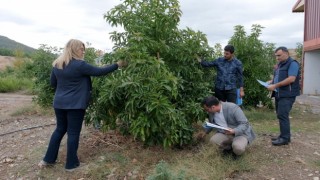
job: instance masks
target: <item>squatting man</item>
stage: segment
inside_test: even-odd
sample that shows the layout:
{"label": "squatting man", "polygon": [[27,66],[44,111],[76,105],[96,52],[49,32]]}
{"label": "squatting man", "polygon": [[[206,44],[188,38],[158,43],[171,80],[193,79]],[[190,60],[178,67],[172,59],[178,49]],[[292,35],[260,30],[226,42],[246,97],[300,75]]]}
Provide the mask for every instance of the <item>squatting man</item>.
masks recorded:
{"label": "squatting man", "polygon": [[[237,157],[241,155],[245,152],[247,146],[252,143],[256,136],[251,125],[249,123],[241,108],[237,105],[233,103],[229,102],[225,102],[219,101],[215,96],[210,96],[203,99],[201,105],[208,114],[209,122],[228,129],[227,130],[217,129],[215,134],[210,138],[210,143],[218,145],[219,149],[221,149],[223,153],[232,153],[233,156]],[[207,134],[213,129],[205,127],[205,132],[201,132],[199,136],[203,137]]]}

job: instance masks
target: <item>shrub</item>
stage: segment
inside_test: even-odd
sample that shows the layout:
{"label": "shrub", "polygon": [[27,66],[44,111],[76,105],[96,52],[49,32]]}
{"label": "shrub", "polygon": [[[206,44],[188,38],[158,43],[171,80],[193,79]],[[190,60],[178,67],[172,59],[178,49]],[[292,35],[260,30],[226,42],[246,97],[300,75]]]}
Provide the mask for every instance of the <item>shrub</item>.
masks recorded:
{"label": "shrub", "polygon": [[273,52],[275,48],[274,44],[262,42],[259,38],[263,27],[259,25],[253,25],[251,30],[251,34],[247,35],[245,31],[243,26],[239,25],[235,27],[235,32],[228,43],[234,45],[235,49],[235,53],[236,57],[242,61],[243,66],[244,86],[245,90],[244,105],[247,106],[255,107],[258,102],[261,101],[266,104],[270,107],[272,107],[271,99],[268,95],[269,91],[258,83],[257,80],[258,79],[265,81],[270,80],[273,73],[273,67],[276,63]]}
{"label": "shrub", "polygon": [[31,89],[32,87],[32,81],[29,80],[31,79],[22,78],[18,78],[14,76],[7,76],[5,77],[0,77],[0,92],[3,93],[9,92],[13,92],[21,90]]}

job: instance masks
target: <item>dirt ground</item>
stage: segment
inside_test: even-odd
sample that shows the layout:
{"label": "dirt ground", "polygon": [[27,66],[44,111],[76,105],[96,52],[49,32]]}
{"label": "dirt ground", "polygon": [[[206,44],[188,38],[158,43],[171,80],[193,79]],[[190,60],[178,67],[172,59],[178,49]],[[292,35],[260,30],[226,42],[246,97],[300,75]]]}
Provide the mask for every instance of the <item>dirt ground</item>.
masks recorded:
{"label": "dirt ground", "polygon": [[[257,161],[268,161],[265,166],[263,166],[253,172],[246,172],[241,174],[235,175],[235,179],[246,179],[250,180],[254,179],[258,180],[262,179],[271,180],[278,180],[282,179],[289,180],[319,180],[320,174],[320,130],[318,125],[320,124],[320,96],[312,96],[302,95],[297,98],[293,108],[297,110],[303,114],[309,114],[308,117],[313,117],[313,118],[317,124],[312,124],[308,119],[301,118],[297,120],[290,114],[291,122],[291,128],[294,124],[296,128],[302,128],[295,131],[299,132],[292,132],[291,141],[292,141],[289,145],[276,147],[271,145],[270,135],[275,136],[275,134],[260,134],[250,150],[252,152],[257,152],[261,154],[261,159],[257,159]],[[305,132],[301,129],[310,129],[310,132]],[[312,129],[313,125],[318,127]],[[274,125],[278,125],[277,120]],[[305,122],[301,122],[302,119]]]}
{"label": "dirt ground", "polygon": [[[42,158],[50,136],[55,126],[55,122],[53,114],[41,115],[35,111],[31,111],[31,113],[26,115],[11,115],[19,109],[23,112],[23,109],[29,108],[32,101],[32,96],[19,93],[0,93],[0,163],[0,179],[46,179],[42,174],[41,170],[36,165]],[[316,165],[309,162],[316,162],[320,163],[320,129],[315,133],[297,133],[293,134],[292,141],[290,145],[278,147],[271,146],[269,135],[260,135],[255,145],[249,150],[252,152],[259,152],[264,157],[256,161],[262,161],[266,160],[271,162],[252,172],[239,173],[228,179],[246,179],[250,180],[255,179],[259,179],[277,180],[284,179],[293,180],[298,179],[309,180],[319,180],[320,174],[320,164]],[[320,116],[320,97],[301,95],[297,100],[295,105],[309,111],[317,116]],[[96,134],[92,128],[84,127],[82,133],[82,143],[84,143]],[[81,151],[78,153],[86,154],[95,153],[89,149],[88,151]],[[82,179],[72,177],[68,179]],[[60,177],[66,177],[62,173]],[[65,179],[59,177],[58,179]]]}
{"label": "dirt ground", "polygon": [[12,66],[15,60],[15,58],[10,56],[1,56],[0,54],[0,70],[4,70],[7,66]]}

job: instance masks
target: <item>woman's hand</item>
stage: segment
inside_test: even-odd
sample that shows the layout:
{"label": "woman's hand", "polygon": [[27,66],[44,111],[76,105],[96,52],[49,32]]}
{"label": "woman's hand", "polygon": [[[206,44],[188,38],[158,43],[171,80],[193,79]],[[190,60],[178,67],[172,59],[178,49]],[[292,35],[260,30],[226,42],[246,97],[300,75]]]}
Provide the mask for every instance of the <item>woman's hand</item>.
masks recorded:
{"label": "woman's hand", "polygon": [[119,68],[120,67],[126,67],[128,64],[128,62],[123,60],[120,60],[117,62]]}

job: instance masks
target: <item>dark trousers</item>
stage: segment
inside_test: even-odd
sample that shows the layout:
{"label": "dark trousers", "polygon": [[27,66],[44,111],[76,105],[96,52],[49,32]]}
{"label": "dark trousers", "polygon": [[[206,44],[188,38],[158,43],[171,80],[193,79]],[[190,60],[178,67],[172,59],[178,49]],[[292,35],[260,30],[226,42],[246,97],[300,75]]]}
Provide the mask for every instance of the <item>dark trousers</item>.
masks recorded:
{"label": "dark trousers", "polygon": [[68,136],[67,143],[67,155],[65,169],[71,169],[77,167],[80,163],[77,154],[78,147],[79,143],[79,139],[83,121],[85,113],[85,109],[55,109],[56,120],[57,122],[56,128],[53,133],[51,137],[47,151],[45,156],[43,160],[48,163],[55,163],[57,159],[58,154],[61,141],[66,132]]}
{"label": "dark trousers", "polygon": [[282,98],[277,98],[276,96],[275,101],[276,110],[278,121],[279,119],[280,131],[280,137],[287,140],[290,140],[291,137],[290,126],[289,114],[295,101],[296,97]]}
{"label": "dark trousers", "polygon": [[216,97],[221,101],[227,102],[231,102],[236,103],[237,97],[237,89],[226,90],[222,90],[215,88],[215,97]]}

